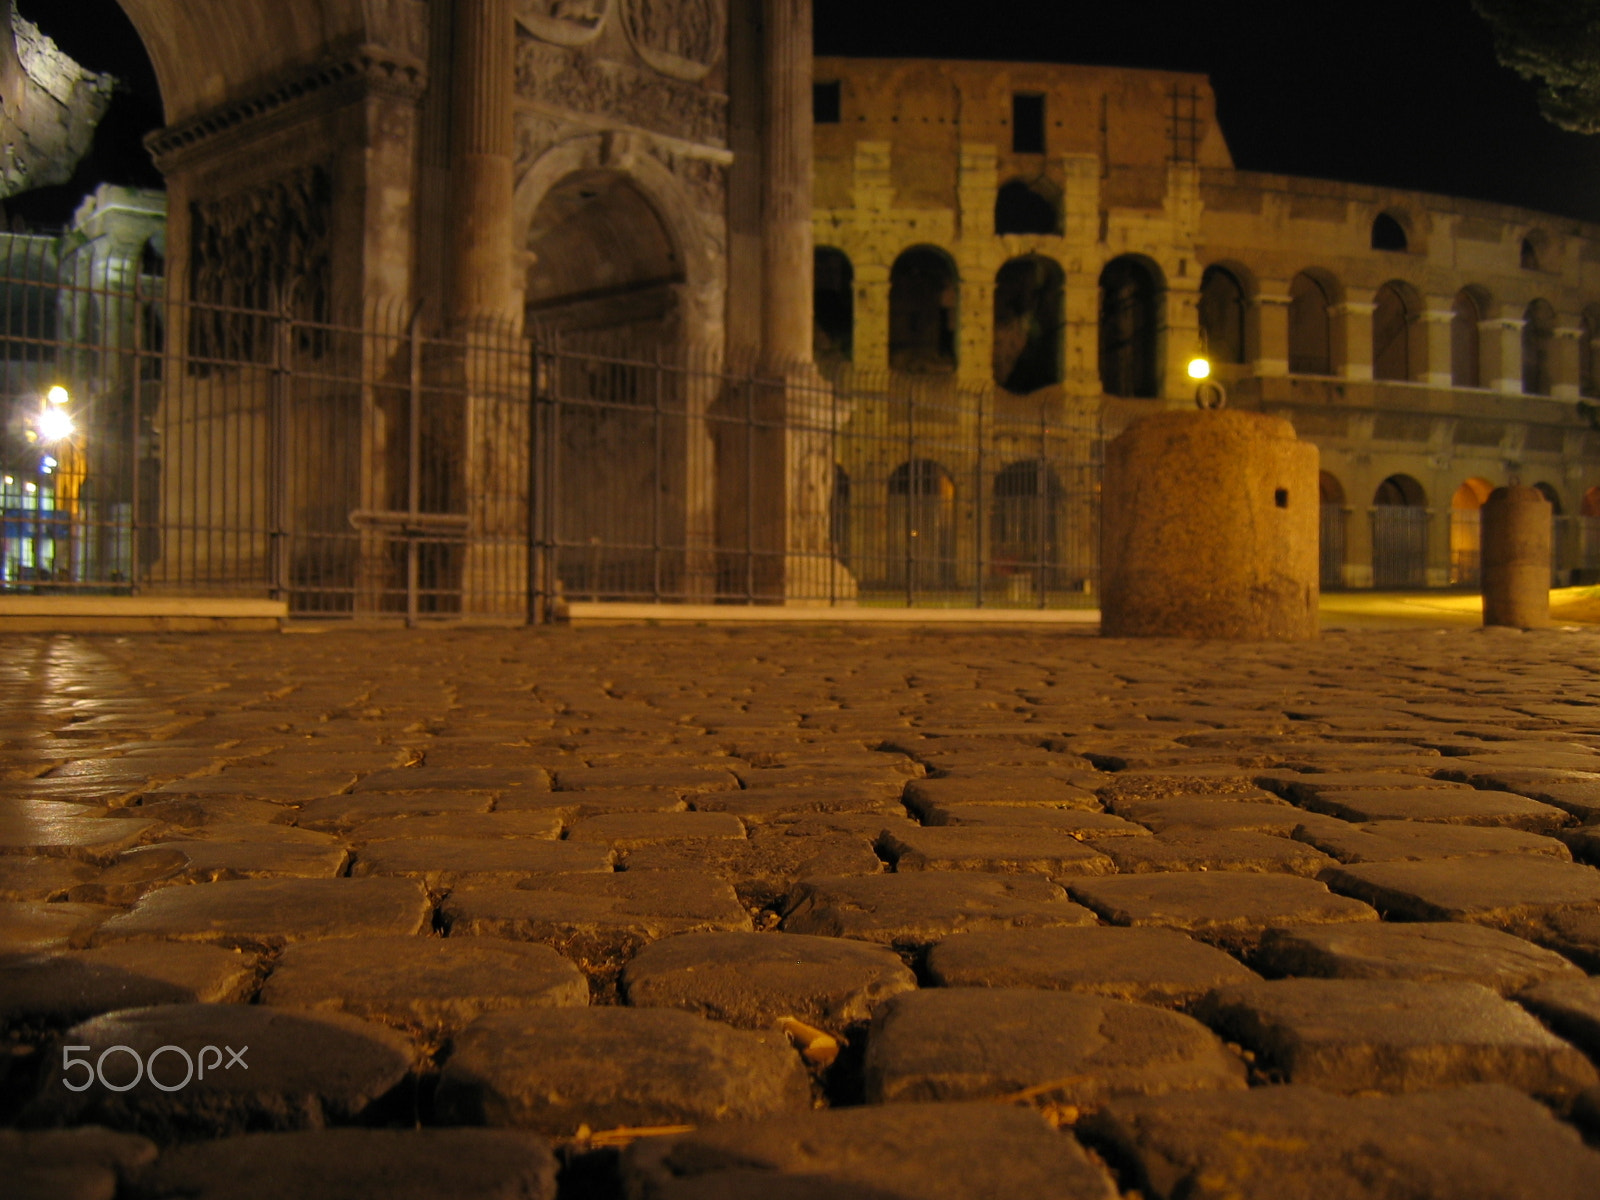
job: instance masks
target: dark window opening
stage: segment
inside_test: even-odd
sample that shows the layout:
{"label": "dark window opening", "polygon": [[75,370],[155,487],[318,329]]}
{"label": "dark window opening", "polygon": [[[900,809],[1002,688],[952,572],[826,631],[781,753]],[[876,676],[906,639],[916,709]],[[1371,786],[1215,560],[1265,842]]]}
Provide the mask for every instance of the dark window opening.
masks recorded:
{"label": "dark window opening", "polygon": [[840,81],[829,81],[813,83],[813,120],[815,124],[836,124],[842,122],[842,90]]}
{"label": "dark window opening", "polygon": [[1046,149],[1045,98],[1042,94],[1013,94],[1012,114],[1013,152],[1020,154],[1043,154]]}
{"label": "dark window opening", "polygon": [[849,361],[853,354],[853,270],[849,259],[843,252],[831,247],[817,247],[814,252],[814,354],[819,361]]}
{"label": "dark window opening", "polygon": [[890,282],[890,364],[892,369],[916,373],[941,373],[954,370],[956,363],[957,276],[951,262],[941,251],[921,246],[904,252],[893,265]]}
{"label": "dark window opening", "polygon": [[1539,251],[1531,238],[1524,238],[1521,243],[1520,256],[1520,264],[1523,270],[1540,270]]}
{"label": "dark window opening", "polygon": [[1398,220],[1387,213],[1382,213],[1375,219],[1371,232],[1371,248],[1384,251],[1404,252],[1408,250],[1408,239],[1405,230]]}
{"label": "dark window opening", "polygon": [[1160,357],[1163,297],[1161,284],[1151,269],[1136,259],[1124,257],[1112,260],[1103,271],[1101,280],[1099,371],[1104,391],[1111,396],[1158,397],[1161,388]]}
{"label": "dark window opening", "polygon": [[995,210],[995,234],[1039,234],[1052,235],[1060,233],[1060,219],[1057,203],[1041,189],[1020,180],[1013,180],[1001,186],[997,194]]}
{"label": "dark window opening", "polygon": [[1296,374],[1332,375],[1332,335],[1330,315],[1331,299],[1321,283],[1310,275],[1302,273],[1291,282],[1288,339],[1290,372]]}
{"label": "dark window opening", "polygon": [[1202,345],[1207,356],[1213,363],[1241,364],[1247,361],[1245,334],[1246,303],[1244,289],[1235,276],[1224,268],[1208,267],[1203,274],[1199,302],[1199,320]]}
{"label": "dark window opening", "polygon": [[1285,509],[1288,507],[1289,495],[1287,489],[1280,488],[1275,490],[1274,499],[1276,507]]}
{"label": "dark window opening", "polygon": [[993,372],[995,381],[1010,392],[1025,394],[1061,381],[1060,347],[1063,322],[1063,271],[1054,261],[1038,256],[1029,256],[1008,262],[997,272],[994,294]]}

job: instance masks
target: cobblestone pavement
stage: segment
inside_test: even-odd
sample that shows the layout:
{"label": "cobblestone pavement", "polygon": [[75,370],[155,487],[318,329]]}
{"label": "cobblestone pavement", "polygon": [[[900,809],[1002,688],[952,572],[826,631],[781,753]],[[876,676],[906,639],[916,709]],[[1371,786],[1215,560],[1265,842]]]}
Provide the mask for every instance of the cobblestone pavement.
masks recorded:
{"label": "cobblestone pavement", "polygon": [[0,1072],[0,1164],[10,1197],[629,1197],[633,1200],[1028,1198],[1571,1198],[1600,1196],[1600,1082],[1600,747],[1600,633],[1358,632],[1293,647],[1113,641],[1054,630],[616,629],[8,639],[0,653],[0,1012],[9,1046]]}

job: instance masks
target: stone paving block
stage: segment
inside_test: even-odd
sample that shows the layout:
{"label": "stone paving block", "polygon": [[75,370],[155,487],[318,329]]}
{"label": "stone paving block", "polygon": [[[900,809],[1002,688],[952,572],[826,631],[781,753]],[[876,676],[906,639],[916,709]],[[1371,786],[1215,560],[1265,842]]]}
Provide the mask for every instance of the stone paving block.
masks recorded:
{"label": "stone paving block", "polygon": [[1600,869],[1528,855],[1494,855],[1475,858],[1466,870],[1459,861],[1385,862],[1348,864],[1332,868],[1322,876],[1333,890],[1364,900],[1393,919],[1413,921],[1465,921],[1494,927],[1539,942],[1553,919],[1562,914],[1600,914]]}
{"label": "stone paving block", "polygon": [[884,865],[865,836],[827,831],[793,833],[790,826],[755,827],[749,839],[654,845],[623,852],[617,857],[627,872],[650,870],[687,870],[712,873],[730,883],[746,907],[776,909],[798,880],[820,876],[882,873]]}
{"label": "stone paving block", "polygon": [[969,930],[1094,925],[1093,913],[1068,901],[1064,890],[1041,876],[1003,875],[981,872],[924,871],[870,876],[825,877],[799,881],[791,893],[782,925],[784,931],[878,942],[906,949],[925,946],[957,932]]}
{"label": "stone paving block", "polygon": [[1041,772],[1022,778],[998,778],[988,771],[968,775],[914,779],[905,783],[902,795],[907,806],[919,813],[933,804],[998,805],[1048,805],[1053,807],[1096,810],[1101,806],[1093,791]]}
{"label": "stone paving block", "polygon": [[1095,791],[1108,804],[1120,798],[1139,798],[1156,799],[1177,796],[1207,795],[1232,798],[1241,802],[1267,802],[1273,797],[1255,783],[1259,769],[1213,764],[1205,764],[1186,767],[1173,767],[1157,770],[1128,770],[1100,775]]}
{"label": "stone paving block", "polygon": [[273,949],[291,942],[317,938],[417,934],[427,928],[433,909],[421,884],[409,879],[243,880],[159,889],[144,896],[130,911],[105,922],[96,935],[97,944],[145,941],[200,942],[247,949]]}
{"label": "stone paving block", "polygon": [[882,814],[903,817],[905,810],[899,798],[899,786],[886,795],[875,795],[867,790],[835,785],[826,787],[785,787],[695,794],[692,798],[692,808],[698,812],[732,814],[749,825],[779,822],[816,813],[843,813]]}
{"label": "stone paving block", "polygon": [[673,1009],[604,1007],[526,1010],[482,1015],[458,1036],[440,1078],[436,1101],[441,1122],[527,1128],[555,1136],[571,1136],[581,1124],[597,1130],[625,1126],[692,1124],[802,1112],[810,1109],[810,1083],[798,1057],[780,1031],[745,1031]]}
{"label": "stone paving block", "polygon": [[121,908],[98,904],[66,902],[14,901],[0,903],[0,958],[86,946],[98,928],[110,918],[121,915]]}
{"label": "stone paving block", "polygon": [[1296,976],[1338,979],[1404,979],[1423,981],[1478,983],[1506,996],[1547,977],[1582,976],[1582,971],[1560,955],[1525,940],[1488,927],[1455,922],[1381,922],[1268,929],[1251,962],[1269,976]]}
{"label": "stone paving block", "polygon": [[0,901],[50,901],[64,899],[73,886],[91,881],[99,875],[102,868],[72,859],[50,856],[28,857],[17,855],[0,855]]}
{"label": "stone paving block", "polygon": [[1255,973],[1218,949],[1170,929],[1087,926],[1076,928],[1001,930],[955,934],[932,947],[927,956],[928,979],[942,987],[1019,987],[1057,989],[1184,1009],[1215,987],[1256,979]]}
{"label": "stone paving block", "polygon": [[1550,1033],[1518,1006],[1476,983],[1373,979],[1286,979],[1228,986],[1212,992],[1197,1005],[1195,1013],[1225,1037],[1255,1051],[1259,1062],[1290,1082],[1348,1094],[1369,1091],[1408,1092],[1473,1083],[1501,1082],[1554,1102],[1568,1100],[1600,1079],[1582,1052]]}
{"label": "stone paving block", "polygon": [[1583,1049],[1591,1058],[1600,1060],[1600,979],[1574,972],[1570,974],[1547,978],[1534,983],[1516,996],[1517,1001],[1537,1016],[1558,1035]]}
{"label": "stone paving block", "polygon": [[300,804],[342,793],[356,783],[357,775],[355,771],[299,771],[284,773],[259,770],[225,770],[219,774],[182,779],[144,791],[146,799],[225,797],[260,800],[280,804]]}
{"label": "stone paving block", "polygon": [[[54,1125],[99,1124],[166,1142],[261,1130],[317,1129],[404,1111],[399,1094],[412,1058],[406,1039],[383,1027],[336,1014],[312,1014],[236,1004],[175,1004],[115,1011],[72,1027],[62,1035],[64,1045],[83,1045],[99,1073],[93,1085],[75,1093],[64,1084],[81,1082],[83,1068],[65,1071],[61,1062],[47,1058],[39,1089],[24,1114],[25,1122]],[[188,1053],[196,1070],[190,1079],[184,1055],[170,1049],[157,1055],[155,1073],[148,1068],[151,1055],[167,1045]],[[204,1077],[199,1076],[200,1058],[206,1046],[218,1047],[215,1065],[207,1053]],[[229,1048],[244,1054],[241,1062],[230,1059]]]}
{"label": "stone paving block", "polygon": [[1600,974],[1600,911],[1586,910],[1557,911],[1546,914],[1541,922],[1541,943],[1568,957],[1592,974]]}
{"label": "stone paving block", "polygon": [[1353,822],[1367,822],[1397,820],[1511,828],[1547,833],[1571,823],[1572,818],[1563,810],[1507,792],[1422,789],[1404,791],[1352,790],[1325,793],[1301,802],[1307,810]]}
{"label": "stone paving block", "polygon": [[302,942],[286,947],[260,991],[259,1004],[274,1007],[344,1013],[399,1030],[435,1050],[445,1037],[486,1012],[533,1007],[583,1006],[589,1002],[588,982],[574,965],[548,946],[483,937],[430,938],[379,937]]}
{"label": "stone paving block", "polygon": [[344,831],[377,819],[403,816],[488,814],[495,805],[494,797],[488,792],[440,792],[421,793],[368,793],[324,797],[301,805],[294,817],[296,825],[320,831]]}
{"label": "stone paving block", "polygon": [[113,1200],[120,1183],[126,1183],[156,1159],[157,1147],[146,1138],[93,1127],[68,1130],[0,1130],[0,1174],[5,1178],[8,1200]]}
{"label": "stone paving block", "polygon": [[1171,830],[1234,831],[1291,836],[1296,826],[1310,819],[1306,813],[1282,801],[1267,803],[1223,800],[1219,798],[1182,796],[1156,799],[1115,798],[1108,807],[1119,816],[1138,823],[1158,833]]}
{"label": "stone paving block", "polygon": [[161,821],[177,828],[203,827],[219,823],[255,823],[267,825],[292,819],[293,814],[282,805],[263,800],[231,797],[200,798],[145,801],[125,811],[125,815]]}
{"label": "stone paving block", "polygon": [[1114,1095],[1245,1088],[1246,1065],[1200,1023],[1180,1013],[1095,995],[1026,988],[937,988],[890,997],[874,1012],[864,1064],[866,1098],[869,1103],[961,1100],[1003,1096],[1043,1087],[1050,1102],[1077,1107],[1097,1107]]}
{"label": "stone paving block", "polygon": [[1109,1175],[1071,1138],[1056,1133],[1034,1111],[987,1102],[851,1107],[754,1122],[736,1121],[702,1128],[680,1137],[645,1139],[634,1143],[621,1157],[626,1194],[645,1200],[975,1200],[980,1197],[1027,1197],[1031,1200],[1116,1200],[1118,1193]]}
{"label": "stone paving block", "polygon": [[341,835],[302,828],[291,824],[277,823],[267,824],[215,823],[196,827],[167,826],[161,837],[161,844],[200,842],[225,842],[274,846],[316,847],[343,849],[348,841]]}
{"label": "stone paving block", "polygon": [[153,943],[112,946],[0,961],[0,1023],[12,1033],[57,1029],[118,1009],[182,1003],[234,1003],[247,1000],[256,988],[257,958],[212,946]]}
{"label": "stone paving block", "polygon": [[834,1032],[867,1021],[875,1005],[892,995],[917,988],[915,976],[891,950],[862,942],[789,933],[688,933],[654,942],[641,950],[622,971],[621,987],[629,1005],[680,1008],[746,1029],[768,1029],[786,1015]]}
{"label": "stone paving block", "polygon": [[365,775],[353,786],[355,792],[521,792],[527,791],[548,792],[551,788],[551,776],[543,768],[529,766],[510,768],[491,767],[477,768],[446,768],[423,765],[376,771]]}
{"label": "stone paving block", "polygon": [[1346,791],[1467,790],[1467,785],[1446,779],[1404,772],[1355,770],[1305,774],[1293,772],[1267,772],[1258,777],[1262,785],[1296,803],[1314,801],[1320,797]]}
{"label": "stone paving block", "polygon": [[611,872],[614,855],[609,847],[601,844],[546,840],[541,838],[501,839],[430,837],[368,842],[357,849],[351,871],[352,877],[401,876],[423,881],[430,889],[441,890],[465,883],[482,885],[497,882],[510,885],[529,875],[583,872]]}
{"label": "stone paving block", "polygon": [[1379,914],[1368,905],[1331,893],[1322,883],[1296,876],[1264,873],[1176,872],[1072,881],[1071,896],[1115,926],[1158,926],[1181,930],[1233,952],[1253,950],[1267,926],[1377,920]]}
{"label": "stone paving block", "polygon": [[729,883],[703,872],[660,870],[602,874],[574,874],[531,877],[517,887],[465,887],[457,889],[442,903],[441,914],[452,936],[489,936],[548,943],[577,964],[587,975],[605,980],[642,946],[661,938],[687,932],[747,932],[753,929],[751,918]]}
{"label": "stone paving block", "polygon": [[1593,1195],[1600,1157],[1539,1103],[1504,1086],[1478,1085],[1409,1095],[1348,1097],[1302,1086],[1262,1087],[1245,1092],[1117,1099],[1083,1121],[1080,1133],[1131,1167],[1135,1185],[1148,1200],[1225,1197],[1235,1200],[1502,1200],[1582,1200]]}
{"label": "stone paving block", "polygon": [[1514,792],[1562,809],[1584,823],[1600,822],[1600,778],[1579,778],[1567,773],[1530,769],[1516,770],[1485,769],[1463,772],[1464,778],[1474,786]]}
{"label": "stone paving block", "polygon": [[488,813],[459,813],[428,815],[400,815],[373,819],[349,827],[343,839],[350,844],[358,846],[370,842],[433,838],[497,840],[502,839],[558,839],[564,827],[564,809],[553,808],[525,811],[496,811]]}
{"label": "stone paving block", "polygon": [[94,811],[75,806],[51,804],[48,810],[40,810],[37,802],[30,802],[27,808],[10,808],[0,813],[0,855],[60,856],[103,865],[115,859],[118,854],[144,840],[159,827],[155,821],[88,815],[63,815],[74,809],[84,813]]}
{"label": "stone paving block", "polygon": [[119,905],[134,904],[143,894],[160,887],[231,880],[280,878],[333,879],[344,873],[350,857],[342,846],[192,840],[150,844],[125,851],[93,881],[75,886],[68,895],[71,900]]}
{"label": "stone paving block", "polygon": [[1214,871],[1291,874],[1314,878],[1335,861],[1308,844],[1269,834],[1228,830],[1210,831],[1176,827],[1147,838],[1094,839],[1089,844],[1112,860],[1118,873],[1129,874],[1181,871],[1185,872]]}
{"label": "stone paving block", "polygon": [[918,803],[913,809],[927,827],[962,826],[1024,828],[1090,838],[1121,836],[1148,836],[1150,831],[1145,827],[1105,812],[1040,805],[955,804],[935,803]]}
{"label": "stone paving block", "polygon": [[[896,865],[897,872],[937,870],[1068,876],[1108,874],[1115,870],[1109,857],[1070,834],[1047,829],[1003,826],[944,826],[886,830],[878,840],[879,849]],[[1110,841],[1148,840],[1115,838]]]}
{"label": "stone paving block", "polygon": [[851,766],[813,765],[792,765],[774,768],[749,768],[742,765],[732,767],[744,790],[758,792],[776,789],[786,790],[799,788],[811,791],[845,788],[866,798],[898,800],[908,780],[904,773],[892,766],[862,768]]}
{"label": "stone paving block", "polygon": [[330,1129],[313,1132],[249,1134],[168,1149],[140,1180],[140,1195],[162,1200],[282,1200],[289,1197],[314,1197],[324,1200],[555,1200],[557,1163],[548,1143],[536,1134],[512,1130],[452,1129]]}
{"label": "stone paving block", "polygon": [[1572,856],[1566,845],[1552,837],[1516,829],[1402,820],[1375,821],[1359,825],[1327,819],[1299,826],[1294,833],[1296,840],[1306,842],[1343,863],[1427,860],[1474,857],[1491,854],[1539,855],[1569,862]]}
{"label": "stone paving block", "polygon": [[734,815],[724,812],[683,812],[679,813],[621,813],[580,818],[569,828],[568,843],[604,844],[619,850],[626,850],[651,845],[682,843],[697,843],[715,840],[743,840],[746,835],[744,824]]}
{"label": "stone paving block", "polygon": [[646,787],[692,793],[737,790],[740,782],[726,767],[686,766],[664,761],[658,765],[644,766],[603,766],[557,769],[553,786],[560,791],[579,791],[628,787]]}

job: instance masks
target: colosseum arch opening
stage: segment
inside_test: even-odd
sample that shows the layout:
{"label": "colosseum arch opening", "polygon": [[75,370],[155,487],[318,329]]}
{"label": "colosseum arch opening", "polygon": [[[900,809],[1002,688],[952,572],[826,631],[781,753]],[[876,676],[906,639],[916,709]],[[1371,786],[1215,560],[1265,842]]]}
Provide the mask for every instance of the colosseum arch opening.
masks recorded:
{"label": "colosseum arch opening", "polygon": [[1006,262],[997,273],[994,288],[993,376],[996,383],[1012,393],[1025,394],[1061,382],[1064,273],[1055,261],[1035,254]]}
{"label": "colosseum arch opening", "polygon": [[1165,296],[1164,280],[1155,264],[1139,256],[1127,255],[1110,260],[1100,276],[1100,330],[1099,363],[1102,388],[1109,396],[1151,398],[1161,395]]}
{"label": "colosseum arch opening", "polygon": [[1371,513],[1373,586],[1380,589],[1414,589],[1426,586],[1427,578],[1428,517],[1426,493],[1420,484],[1409,475],[1397,474],[1384,479],[1374,494]]}

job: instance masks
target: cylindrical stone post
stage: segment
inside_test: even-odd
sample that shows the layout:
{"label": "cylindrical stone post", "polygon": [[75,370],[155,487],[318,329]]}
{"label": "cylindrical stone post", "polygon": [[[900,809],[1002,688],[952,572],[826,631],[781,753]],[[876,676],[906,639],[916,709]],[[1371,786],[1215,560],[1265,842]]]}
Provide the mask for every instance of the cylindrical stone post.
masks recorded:
{"label": "cylindrical stone post", "polygon": [[1297,439],[1289,421],[1263,414],[1229,410],[1167,411],[1138,420],[1109,444],[1102,493],[1102,633],[1107,636],[1152,636],[1246,640],[1303,640],[1317,637],[1319,586],[1319,456],[1315,445]]}
{"label": "cylindrical stone post", "polygon": [[455,0],[454,45],[452,72],[454,211],[453,249],[448,302],[452,320],[461,323],[484,318],[513,317],[512,309],[513,95],[515,33],[509,0]]}
{"label": "cylindrical stone post", "polygon": [[762,168],[763,358],[769,370],[783,370],[810,363],[812,354],[813,256],[811,215],[813,166],[812,135],[812,0],[763,0],[763,55],[764,69]]}
{"label": "cylindrical stone post", "polygon": [[1484,625],[1526,629],[1550,626],[1549,599],[1551,576],[1552,507],[1544,495],[1534,487],[1511,486],[1495,488],[1481,509],[1481,570]]}

